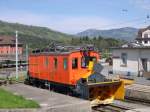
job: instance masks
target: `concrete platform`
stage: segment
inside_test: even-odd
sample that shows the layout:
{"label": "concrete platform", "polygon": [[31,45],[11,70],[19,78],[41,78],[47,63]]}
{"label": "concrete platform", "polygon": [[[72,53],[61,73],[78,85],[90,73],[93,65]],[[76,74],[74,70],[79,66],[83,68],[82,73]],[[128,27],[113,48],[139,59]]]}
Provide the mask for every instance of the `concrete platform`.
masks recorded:
{"label": "concrete platform", "polygon": [[147,78],[141,77],[135,77],[134,79],[136,84],[138,84],[150,86],[150,80],[145,79]]}
{"label": "concrete platform", "polygon": [[150,108],[138,108],[140,109],[136,109],[125,111],[128,112],[150,112]]}
{"label": "concrete platform", "polygon": [[150,101],[150,86],[143,85],[137,84],[134,84],[126,86],[126,91],[125,95],[126,97],[138,99],[146,101]]}
{"label": "concrete platform", "polygon": [[143,103],[134,102],[124,101],[116,100],[112,103],[121,107],[126,107],[130,109],[134,109],[143,108],[148,108],[149,106],[150,105],[141,104]]}
{"label": "concrete platform", "polygon": [[76,98],[69,96],[57,93],[42,89],[26,85],[22,84],[12,84],[14,85],[4,86],[3,88],[14,93],[15,94],[21,95],[28,99],[31,99],[37,101],[40,105],[41,107],[42,108],[37,111],[39,112],[91,112],[91,109],[90,102],[88,101],[77,98]]}

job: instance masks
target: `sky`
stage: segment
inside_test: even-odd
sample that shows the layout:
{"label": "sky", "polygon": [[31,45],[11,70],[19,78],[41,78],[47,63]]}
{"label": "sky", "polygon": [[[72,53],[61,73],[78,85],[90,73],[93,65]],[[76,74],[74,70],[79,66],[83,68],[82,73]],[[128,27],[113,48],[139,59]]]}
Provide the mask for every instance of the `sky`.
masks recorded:
{"label": "sky", "polygon": [[10,22],[25,24],[29,25],[33,25],[45,27],[49,27],[51,29],[62,32],[71,34],[75,34],[82,31],[89,29],[108,29],[126,27],[135,27],[139,28],[144,27],[150,25],[150,18],[148,18],[148,15],[150,15],[150,0],[0,0],[0,20]]}

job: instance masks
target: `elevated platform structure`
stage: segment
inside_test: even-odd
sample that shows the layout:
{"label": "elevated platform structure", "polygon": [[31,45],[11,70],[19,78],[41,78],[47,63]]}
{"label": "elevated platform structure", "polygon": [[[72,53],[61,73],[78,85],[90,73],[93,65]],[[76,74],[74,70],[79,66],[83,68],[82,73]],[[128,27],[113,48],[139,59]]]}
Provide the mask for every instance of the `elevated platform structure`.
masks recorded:
{"label": "elevated platform structure", "polygon": [[149,112],[150,108],[138,108],[140,109],[136,109],[125,111],[128,112]]}
{"label": "elevated platform structure", "polygon": [[126,86],[126,92],[125,97],[133,99],[137,100],[135,99],[147,102],[150,102],[150,86],[143,85],[137,84],[134,84]]}

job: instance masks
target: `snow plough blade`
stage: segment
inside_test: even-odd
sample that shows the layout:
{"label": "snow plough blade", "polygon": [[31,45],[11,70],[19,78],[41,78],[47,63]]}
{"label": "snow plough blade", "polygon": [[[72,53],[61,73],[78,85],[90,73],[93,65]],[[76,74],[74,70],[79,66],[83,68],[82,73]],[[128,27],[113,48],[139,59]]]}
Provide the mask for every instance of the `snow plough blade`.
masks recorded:
{"label": "snow plough blade", "polygon": [[124,87],[124,83],[121,81],[111,81],[109,82],[105,82],[93,83],[89,83],[85,85],[82,85],[81,88],[82,93],[82,97],[91,101],[91,106],[95,106],[101,104],[109,104],[113,102],[115,100],[113,99],[123,100],[124,98],[125,91]]}
{"label": "snow plough blade", "polygon": [[91,101],[91,105],[106,104],[112,103],[114,99],[118,99],[123,100],[124,98],[124,94],[125,92],[124,87],[124,83],[121,81],[116,81],[112,82],[104,82],[92,84],[88,84],[89,100]]}

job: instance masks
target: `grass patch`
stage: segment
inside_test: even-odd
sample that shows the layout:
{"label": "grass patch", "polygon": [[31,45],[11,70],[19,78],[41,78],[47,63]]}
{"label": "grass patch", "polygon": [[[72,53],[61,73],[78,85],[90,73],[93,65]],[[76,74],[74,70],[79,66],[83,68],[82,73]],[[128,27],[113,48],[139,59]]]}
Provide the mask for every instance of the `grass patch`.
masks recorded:
{"label": "grass patch", "polygon": [[24,97],[12,94],[12,93],[5,90],[1,88],[0,89],[0,108],[38,108],[39,106],[39,104],[34,101],[30,100],[26,100]]}
{"label": "grass patch", "polygon": [[6,78],[4,78],[0,77],[0,80],[6,80]]}

